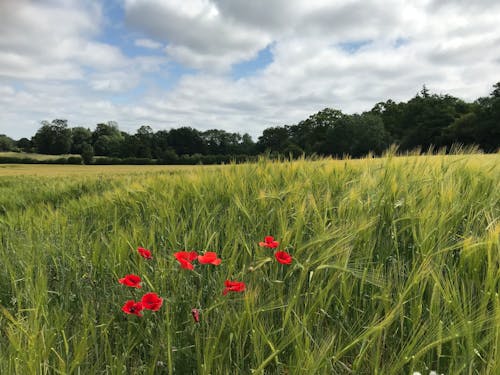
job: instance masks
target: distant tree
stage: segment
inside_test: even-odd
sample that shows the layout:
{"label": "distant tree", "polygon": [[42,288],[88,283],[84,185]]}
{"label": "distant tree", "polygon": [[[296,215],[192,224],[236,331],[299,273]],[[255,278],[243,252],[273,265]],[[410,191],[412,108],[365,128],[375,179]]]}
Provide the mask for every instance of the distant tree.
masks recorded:
{"label": "distant tree", "polygon": [[483,98],[479,98],[476,102],[475,111],[477,118],[477,123],[475,131],[475,143],[479,145],[484,150],[488,152],[494,152],[500,148],[500,82],[493,86],[494,90],[491,93],[489,97]]}
{"label": "distant tree", "polygon": [[370,112],[373,114],[380,116],[384,124],[385,129],[388,131],[393,142],[400,143],[404,137],[407,130],[404,122],[404,118],[407,104],[403,102],[397,103],[390,99],[385,102],[380,102],[375,105]]}
{"label": "distant tree", "polygon": [[34,142],[38,152],[44,154],[52,154],[56,155],[61,154],[66,154],[70,152],[72,139],[71,136],[71,131],[67,125],[67,120],[59,119],[55,119],[50,123],[47,121],[42,121],[42,127],[37,132],[34,137]]}
{"label": "distant tree", "polygon": [[168,142],[168,138],[169,132],[165,130],[161,130],[156,132],[153,136],[152,143],[152,153],[154,158],[158,159],[162,159],[165,151],[169,149],[170,149],[169,143]]}
{"label": "distant tree", "polygon": [[242,139],[241,135],[238,133],[230,133],[223,130],[211,129],[200,134],[205,143],[207,152],[209,154],[227,155],[234,154],[238,153],[239,146]]}
{"label": "distant tree", "polygon": [[470,111],[468,105],[460,99],[447,95],[433,95],[424,96],[417,96],[409,101],[404,108],[404,112],[402,118],[402,126],[405,126],[404,135],[401,141],[401,148],[407,150],[419,147],[426,149],[432,145],[439,146],[446,145],[444,134],[446,128],[450,126],[457,118]]}
{"label": "distant tree", "polygon": [[237,154],[248,155],[254,155],[256,152],[256,145],[252,138],[248,133],[244,133],[238,146],[238,150]]}
{"label": "distant tree", "polygon": [[260,136],[258,140],[257,147],[260,152],[266,151],[271,152],[283,153],[288,146],[289,146],[291,142],[289,134],[287,127],[271,127],[264,130],[262,136]]}
{"label": "distant tree", "polygon": [[153,152],[153,136],[154,136],[152,128],[149,126],[141,126],[137,131],[134,136],[136,140],[137,144],[137,148],[136,157],[145,158],[152,158]]}
{"label": "distant tree", "polygon": [[302,150],[308,154],[322,152],[327,131],[335,126],[336,123],[341,119],[343,115],[341,111],[329,108],[326,108],[321,111],[312,115],[306,120],[300,122],[296,125],[290,126],[288,128],[288,132],[290,136],[291,142],[299,146]]}
{"label": "distant tree", "polygon": [[190,127],[182,127],[170,130],[168,134],[168,143],[171,148],[175,151],[177,155],[181,155],[206,154],[206,149],[205,144],[203,140],[199,131]]}
{"label": "distant tree", "polygon": [[81,156],[85,165],[87,165],[92,164],[94,156],[94,150],[92,146],[88,143],[83,143],[81,147]]}
{"label": "distant tree", "polygon": [[22,138],[18,140],[16,145],[18,149],[22,150],[24,152],[32,152],[33,150],[33,145],[32,141],[27,138],[23,138],[25,137]]}
{"label": "distant tree", "polygon": [[493,90],[490,95],[493,98],[500,98],[500,82],[497,82],[497,83],[493,85]]}
{"label": "distant tree", "polygon": [[13,151],[15,148],[15,141],[9,137],[3,134],[0,134],[0,151]]}
{"label": "distant tree", "polygon": [[122,142],[124,138],[123,134],[119,131],[117,122],[111,121],[110,122],[97,124],[96,128],[92,134],[92,139],[95,155],[102,156],[107,156],[120,157],[122,150]]}
{"label": "distant tree", "polygon": [[92,133],[90,129],[82,127],[75,127],[71,129],[72,142],[71,149],[71,154],[82,154],[82,148],[85,143],[91,144],[92,140]]}
{"label": "distant tree", "polygon": [[371,113],[366,113],[361,115],[345,115],[338,121],[336,125],[328,130],[326,137],[325,145],[329,153],[336,156],[342,156],[345,154],[355,157],[363,156],[371,152],[379,154],[390,145],[390,138],[380,117]]}

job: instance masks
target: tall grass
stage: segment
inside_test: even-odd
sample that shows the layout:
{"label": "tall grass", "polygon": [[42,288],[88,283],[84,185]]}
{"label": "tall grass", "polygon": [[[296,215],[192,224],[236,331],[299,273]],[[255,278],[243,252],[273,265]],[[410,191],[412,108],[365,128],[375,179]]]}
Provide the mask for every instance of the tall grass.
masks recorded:
{"label": "tall grass", "polygon": [[[281,162],[262,160],[255,164],[126,175],[51,177],[1,177],[0,183],[0,374],[238,374],[407,374],[432,370],[448,374],[500,374],[500,302],[498,294],[500,276],[499,159],[498,155],[415,156],[345,161],[328,160]],[[117,279],[130,272],[144,277],[144,290],[157,292],[166,299],[161,311],[138,318],[119,311],[125,300],[139,296],[118,284]],[[220,266],[197,267],[195,272],[180,269],[172,253],[183,250],[216,251],[224,261]],[[258,248],[258,242],[271,233],[295,259],[291,266],[277,264],[270,249]],[[225,279],[242,280],[248,285],[245,293],[221,296]],[[153,250],[154,259],[147,263],[134,251],[139,245]],[[190,314],[193,307],[201,310],[201,325],[194,324]]]}

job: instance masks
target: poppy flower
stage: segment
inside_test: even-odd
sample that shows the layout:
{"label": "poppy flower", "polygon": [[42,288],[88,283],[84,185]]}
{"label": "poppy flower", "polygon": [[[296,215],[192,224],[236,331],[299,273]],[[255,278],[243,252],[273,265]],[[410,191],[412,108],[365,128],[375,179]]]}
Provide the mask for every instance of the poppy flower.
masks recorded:
{"label": "poppy flower", "polygon": [[174,257],[178,260],[181,266],[181,268],[192,270],[194,269],[194,267],[191,262],[197,259],[198,255],[196,252],[192,251],[191,252],[181,251],[182,252],[178,252],[174,253]]}
{"label": "poppy flower", "polygon": [[141,278],[138,276],[134,274],[129,274],[124,277],[125,278],[120,278],[119,281],[120,284],[131,287],[140,288],[141,288],[140,281],[141,283]]}
{"label": "poppy flower", "polygon": [[225,284],[225,288],[223,291],[223,295],[225,295],[229,292],[242,292],[244,291],[246,287],[244,282],[232,281],[226,280],[224,284]]}
{"label": "poppy flower", "polygon": [[152,259],[151,251],[147,249],[140,247],[138,247],[137,251],[143,258],[148,259]]}
{"label": "poppy flower", "polygon": [[200,319],[199,314],[199,310],[195,308],[194,307],[191,311],[191,313],[195,322],[195,323],[199,323]]}
{"label": "poppy flower", "polygon": [[205,254],[203,255],[199,255],[197,258],[199,263],[201,264],[205,264],[220,265],[221,261],[221,259],[219,258],[217,258],[217,254],[214,252],[205,252]]}
{"label": "poppy flower", "polygon": [[279,251],[275,253],[275,256],[278,262],[282,264],[290,264],[292,263],[292,259],[291,255],[284,251]]}
{"label": "poppy flower", "polygon": [[144,308],[143,304],[140,302],[136,302],[133,300],[128,300],[124,305],[121,310],[127,314],[130,314],[135,315],[141,317],[143,316],[141,312]]}
{"label": "poppy flower", "polygon": [[142,297],[141,302],[144,309],[152,310],[153,311],[157,311],[161,308],[163,301],[164,300],[155,293],[151,292],[147,293]]}
{"label": "poppy flower", "polygon": [[275,241],[273,236],[266,236],[264,240],[264,242],[259,242],[259,246],[264,247],[272,248],[276,248],[279,246],[279,242]]}

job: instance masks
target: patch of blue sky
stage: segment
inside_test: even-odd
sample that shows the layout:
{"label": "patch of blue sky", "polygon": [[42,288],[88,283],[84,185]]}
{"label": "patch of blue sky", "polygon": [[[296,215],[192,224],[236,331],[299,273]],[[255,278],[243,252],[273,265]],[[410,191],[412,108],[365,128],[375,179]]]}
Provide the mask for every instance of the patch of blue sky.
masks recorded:
{"label": "patch of blue sky", "polygon": [[103,29],[98,39],[98,41],[114,46],[120,49],[125,56],[132,57],[147,55],[164,56],[165,52],[163,48],[147,48],[135,45],[135,41],[138,39],[143,39],[146,37],[139,33],[128,30],[125,24],[125,12],[121,3],[114,1],[105,2],[103,9],[105,19],[103,25]]}
{"label": "patch of blue sky", "polygon": [[398,48],[405,45],[409,43],[409,39],[408,38],[404,38],[400,37],[395,40],[394,45],[395,48]]}
{"label": "patch of blue sky", "polygon": [[140,98],[143,97],[147,89],[145,83],[141,83],[137,85],[137,86],[126,92],[117,94],[110,95],[108,98],[112,103],[116,104],[120,104],[124,105],[137,103]]}
{"label": "patch of blue sky", "polygon": [[372,40],[358,40],[360,41],[356,41],[342,42],[337,44],[338,47],[344,51],[349,54],[354,54],[359,51],[362,47],[366,46],[372,43]]}
{"label": "patch of blue sky", "polygon": [[254,75],[258,71],[262,70],[273,62],[272,43],[265,48],[260,50],[255,58],[250,60],[245,61],[233,65],[231,71],[231,75],[235,80],[242,78]]}

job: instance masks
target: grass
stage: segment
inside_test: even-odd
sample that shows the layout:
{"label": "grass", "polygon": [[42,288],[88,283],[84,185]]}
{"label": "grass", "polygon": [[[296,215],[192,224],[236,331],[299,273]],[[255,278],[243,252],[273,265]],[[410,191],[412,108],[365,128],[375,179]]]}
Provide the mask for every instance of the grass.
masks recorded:
{"label": "grass", "polygon": [[206,166],[166,165],[56,165],[44,164],[40,165],[24,164],[0,164],[0,177],[7,176],[57,176],[61,177],[76,176],[90,176],[88,177],[106,176],[142,174],[157,172],[162,172],[166,173],[178,171],[193,171],[197,169],[210,169],[217,168],[217,166]]}
{"label": "grass", "polygon": [[[341,161],[328,160],[284,162],[261,161],[255,164],[218,167],[151,168],[135,167],[125,170],[78,166],[87,173],[71,175],[53,172],[69,166],[49,166],[55,170],[38,175],[37,171],[48,166],[28,166],[33,173],[0,177],[0,332],[0,374],[154,374],[159,373],[246,374],[410,374],[414,371],[453,374],[499,374],[500,333],[499,264],[500,154],[493,155],[417,156]],[[223,260],[220,266],[197,267],[195,272],[180,269],[172,254],[182,249],[217,251]],[[141,318],[124,315],[120,310],[125,300],[136,297],[153,290],[166,299],[161,310]],[[295,259],[290,267],[275,262],[272,251],[256,245],[271,233]],[[118,284],[117,279],[128,273],[136,273],[144,279],[143,291],[133,292]],[[244,294],[221,295],[225,279],[242,280],[248,285]],[[153,250],[154,260],[147,263],[135,253],[138,245]],[[191,318],[191,307],[201,308],[201,324],[196,325]]]}
{"label": "grass", "polygon": [[0,157],[5,157],[24,158],[28,158],[36,160],[50,160],[62,158],[73,157],[78,157],[81,155],[77,154],[72,154],[52,155],[33,153],[17,152],[3,151],[5,152],[0,152]]}

